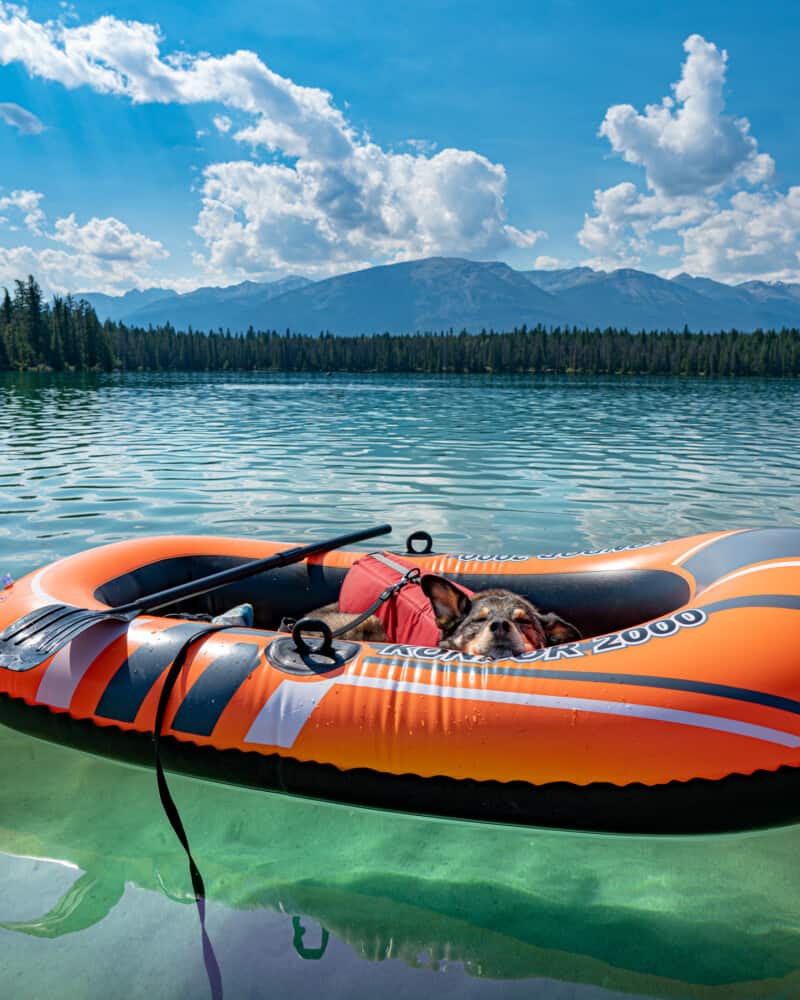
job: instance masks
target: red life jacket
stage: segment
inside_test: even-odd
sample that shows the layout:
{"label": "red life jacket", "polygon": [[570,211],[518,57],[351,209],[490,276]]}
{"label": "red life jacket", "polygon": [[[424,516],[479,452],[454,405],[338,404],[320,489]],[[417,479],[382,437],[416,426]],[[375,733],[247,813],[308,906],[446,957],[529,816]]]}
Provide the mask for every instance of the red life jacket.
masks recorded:
{"label": "red life jacket", "polygon": [[[438,646],[441,636],[433,608],[418,582],[411,582],[399,589],[374,612],[380,620],[390,641],[430,647]],[[346,575],[339,597],[339,611],[350,614],[359,614],[372,605],[384,590],[400,581],[408,571],[418,568],[394,555],[385,552],[366,555],[356,561]],[[470,597],[473,593],[463,586],[454,584]]]}

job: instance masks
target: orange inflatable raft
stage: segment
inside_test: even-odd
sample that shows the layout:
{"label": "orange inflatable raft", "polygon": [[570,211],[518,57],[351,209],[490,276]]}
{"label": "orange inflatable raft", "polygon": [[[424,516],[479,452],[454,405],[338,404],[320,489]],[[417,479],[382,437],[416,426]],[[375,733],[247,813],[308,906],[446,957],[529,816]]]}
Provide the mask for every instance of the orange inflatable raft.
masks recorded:
{"label": "orange inflatable raft", "polygon": [[[171,695],[164,720],[162,750],[167,767],[208,778],[381,807],[491,820],[626,831],[680,832],[737,829],[800,817],[800,528],[720,532],[604,551],[529,555],[415,555],[415,563],[476,589],[507,586],[575,623],[587,639],[494,662],[442,649],[392,643],[335,642],[336,655],[298,654],[291,636],[275,631],[283,615],[299,616],[336,598],[347,569],[362,552],[330,552],[192,600],[171,617],[148,616],[94,626],[42,663],[28,670],[0,666],[0,721],[46,739],[134,762],[152,762],[155,712],[168,667],[198,624],[179,615],[219,612],[244,599],[254,604],[256,628],[229,627],[194,642]],[[180,536],[131,540],[86,551],[37,570],[0,595],[0,630],[36,608],[56,602],[98,610],[281,550],[285,545],[242,539]]]}

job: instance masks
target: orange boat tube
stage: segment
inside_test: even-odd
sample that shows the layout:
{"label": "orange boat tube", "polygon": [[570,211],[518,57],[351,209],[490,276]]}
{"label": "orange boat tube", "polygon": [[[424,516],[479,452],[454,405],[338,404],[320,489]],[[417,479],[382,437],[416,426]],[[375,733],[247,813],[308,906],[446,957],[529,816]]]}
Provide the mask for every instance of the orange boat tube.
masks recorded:
{"label": "orange boat tube", "polygon": [[[508,587],[575,623],[586,639],[501,661],[405,644],[336,642],[336,657],[301,656],[277,623],[336,599],[347,569],[362,552],[331,552],[194,599],[172,615],[98,624],[31,670],[0,667],[0,722],[47,739],[132,762],[152,762],[155,712],[169,666],[198,623],[181,615],[219,612],[244,599],[254,604],[257,628],[229,627],[194,642],[169,700],[161,743],[166,766],[207,778],[381,807],[480,819],[624,831],[679,832],[738,829],[800,817],[800,529],[765,529],[714,533],[605,551],[528,555],[432,554],[413,558],[425,570],[446,575],[472,589]],[[177,536],[129,540],[89,550],[37,570],[0,593],[0,631],[32,610],[56,602],[100,610],[284,549],[284,544],[214,537]]]}

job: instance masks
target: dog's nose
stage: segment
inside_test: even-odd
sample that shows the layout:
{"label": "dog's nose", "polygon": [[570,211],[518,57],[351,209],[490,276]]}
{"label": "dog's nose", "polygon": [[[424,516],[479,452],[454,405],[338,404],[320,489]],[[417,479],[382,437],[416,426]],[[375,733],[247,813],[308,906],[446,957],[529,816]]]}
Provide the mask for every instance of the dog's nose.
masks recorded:
{"label": "dog's nose", "polygon": [[493,619],[489,626],[491,632],[495,635],[500,635],[509,633],[510,629],[509,623],[504,619]]}

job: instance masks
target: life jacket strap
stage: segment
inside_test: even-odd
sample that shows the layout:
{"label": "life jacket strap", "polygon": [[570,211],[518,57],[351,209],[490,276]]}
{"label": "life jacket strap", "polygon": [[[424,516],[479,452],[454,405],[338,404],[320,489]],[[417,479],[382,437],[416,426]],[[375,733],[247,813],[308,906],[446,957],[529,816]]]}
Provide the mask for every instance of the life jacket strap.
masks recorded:
{"label": "life jacket strap", "polygon": [[372,605],[349,622],[332,633],[332,637],[336,638],[359,625],[378,610],[384,603],[390,599],[404,587],[410,583],[418,584],[421,576],[418,566],[409,568],[393,561],[374,552],[373,557],[388,566],[403,573],[403,577],[394,584],[384,590]]}
{"label": "life jacket strap", "polygon": [[[370,553],[371,557],[379,561],[390,568],[403,574],[400,580],[385,589],[369,607],[341,627],[331,632],[331,638],[337,638],[361,624],[404,587],[409,584],[419,584],[421,573],[418,567],[411,567],[395,562],[379,553]],[[296,624],[296,620],[290,617],[283,617],[278,630],[291,632]]]}

